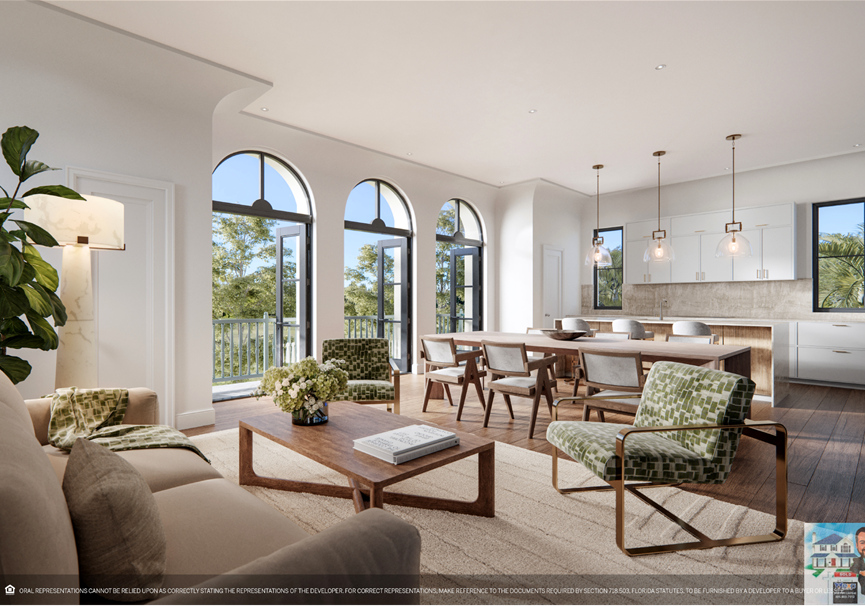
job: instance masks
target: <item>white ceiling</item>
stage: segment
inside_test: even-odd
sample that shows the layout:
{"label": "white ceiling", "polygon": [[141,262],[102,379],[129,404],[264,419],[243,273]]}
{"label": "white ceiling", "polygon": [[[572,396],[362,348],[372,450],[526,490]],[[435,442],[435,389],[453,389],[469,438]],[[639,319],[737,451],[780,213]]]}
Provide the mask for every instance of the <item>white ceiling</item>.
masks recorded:
{"label": "white ceiling", "polygon": [[595,193],[594,164],[603,162],[602,193],[653,186],[657,180],[656,150],[664,150],[662,181],[672,183],[724,174],[732,156],[726,134],[743,133],[737,145],[737,172],[865,150],[865,49],[862,42],[865,2],[539,2],[341,2],[237,1],[147,2],[114,0],[54,2],[63,8],[274,83],[273,89],[247,108],[247,112],[497,186],[540,178],[586,193]]}

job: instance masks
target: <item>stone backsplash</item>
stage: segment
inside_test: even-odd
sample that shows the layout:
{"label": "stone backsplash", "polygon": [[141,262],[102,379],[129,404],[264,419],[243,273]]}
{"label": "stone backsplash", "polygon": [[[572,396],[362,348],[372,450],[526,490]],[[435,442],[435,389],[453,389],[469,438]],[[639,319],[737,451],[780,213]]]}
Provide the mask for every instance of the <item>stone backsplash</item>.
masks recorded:
{"label": "stone backsplash", "polygon": [[727,282],[623,285],[623,310],[592,310],[593,288],[591,284],[581,286],[581,307],[583,316],[659,316],[659,300],[666,299],[664,317],[693,317],[792,320],[840,320],[865,322],[865,314],[850,313],[846,314],[813,313],[812,308],[812,279],[782,281]]}

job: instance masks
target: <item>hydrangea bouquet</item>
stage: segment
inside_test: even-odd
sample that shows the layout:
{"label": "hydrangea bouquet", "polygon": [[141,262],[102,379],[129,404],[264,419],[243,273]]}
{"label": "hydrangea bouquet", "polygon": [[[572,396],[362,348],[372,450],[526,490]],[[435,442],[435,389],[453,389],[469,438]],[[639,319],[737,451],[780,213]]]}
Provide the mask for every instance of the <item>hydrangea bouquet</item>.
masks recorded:
{"label": "hydrangea bouquet", "polygon": [[272,397],[276,405],[282,410],[292,414],[294,424],[319,424],[327,421],[327,401],[347,389],[348,374],[343,368],[345,361],[332,359],[320,364],[311,356],[285,367],[271,367],[266,371],[255,396],[267,395]]}

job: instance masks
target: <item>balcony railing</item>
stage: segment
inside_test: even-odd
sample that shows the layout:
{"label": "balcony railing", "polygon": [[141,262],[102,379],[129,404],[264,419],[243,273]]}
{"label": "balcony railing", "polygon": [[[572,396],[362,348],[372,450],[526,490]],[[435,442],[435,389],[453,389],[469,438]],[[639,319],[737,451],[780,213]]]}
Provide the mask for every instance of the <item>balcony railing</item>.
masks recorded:
{"label": "balcony railing", "polygon": [[[452,332],[450,326],[451,317],[446,314],[436,314],[436,333],[439,334]],[[460,317],[456,319],[456,330],[453,332],[466,332],[467,319]],[[469,330],[471,330],[471,324],[469,324]]]}
{"label": "balcony railing", "polygon": [[[344,332],[345,338],[378,338],[378,318],[375,316],[344,316]],[[398,359],[400,356],[399,323],[388,322],[384,322],[384,338],[388,338],[390,357]]]}
{"label": "balcony railing", "polygon": [[[277,343],[276,319],[265,314],[264,318],[252,319],[221,319],[212,321],[212,350],[213,368],[212,383],[234,382],[261,378],[266,370],[275,364]],[[299,354],[299,326],[283,326],[283,359],[285,364],[297,361]],[[290,323],[295,323],[295,319],[286,319]]]}

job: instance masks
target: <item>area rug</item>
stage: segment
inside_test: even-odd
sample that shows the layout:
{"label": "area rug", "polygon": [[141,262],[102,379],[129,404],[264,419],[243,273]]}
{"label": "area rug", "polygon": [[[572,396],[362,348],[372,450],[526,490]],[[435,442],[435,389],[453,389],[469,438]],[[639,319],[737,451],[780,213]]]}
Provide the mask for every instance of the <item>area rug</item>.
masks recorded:
{"label": "area rug", "polygon": [[[421,596],[426,603],[802,603],[803,524],[792,520],[787,537],[783,542],[629,558],[616,547],[614,521],[615,504],[612,491],[562,496],[551,485],[551,457],[497,441],[496,446],[496,518],[488,518],[388,505],[384,508],[418,527],[422,538],[421,571],[429,592]],[[713,538],[769,533],[774,529],[774,516],[670,487],[651,490],[649,496]],[[311,533],[317,533],[355,514],[351,500],[253,487],[244,487]],[[259,475],[346,485],[345,477],[268,440],[254,434],[254,466]],[[477,462],[474,456],[393,486],[393,490],[472,501],[477,496]],[[626,494],[626,543],[629,547],[674,542],[690,542],[693,537],[637,499]],[[226,478],[238,481],[238,430],[229,430],[191,438]],[[580,464],[560,460],[560,477],[564,485],[592,485],[600,482]],[[488,587],[502,586],[502,579],[510,579],[505,585],[529,588],[522,595],[510,590],[490,594]],[[556,591],[532,594],[530,587],[559,587],[563,594]],[[584,600],[573,596],[575,583],[581,587]],[[737,593],[750,595],[750,599],[736,600]],[[603,592],[617,586],[616,596]]]}

